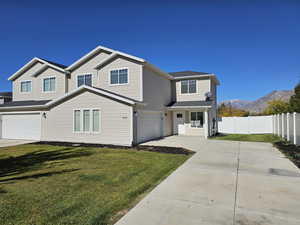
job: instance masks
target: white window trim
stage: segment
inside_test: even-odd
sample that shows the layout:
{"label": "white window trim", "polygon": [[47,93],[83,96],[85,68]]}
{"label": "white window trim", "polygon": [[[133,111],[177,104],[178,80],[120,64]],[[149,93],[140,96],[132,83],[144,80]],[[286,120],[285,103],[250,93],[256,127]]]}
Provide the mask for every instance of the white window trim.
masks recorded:
{"label": "white window trim", "polygon": [[[129,80],[130,77],[129,72],[129,68],[127,67],[125,67],[123,68],[110,69],[109,72],[109,80],[108,78],[109,82],[109,86],[117,86],[128,85],[130,83]],[[127,69],[127,83],[117,84],[111,84],[111,71],[118,70],[118,71],[121,70],[125,70],[123,69]]]}
{"label": "white window trim", "polygon": [[[23,80],[21,81],[20,82],[20,93],[25,94],[30,94],[32,92],[33,88],[33,84],[32,80]],[[31,87],[30,91],[26,92],[22,92],[22,83],[24,82],[30,82],[31,83]]]}
{"label": "white window trim", "polygon": [[[189,113],[190,119],[189,117],[190,127],[192,129],[204,129],[204,123],[205,125],[204,117],[204,115],[205,117],[204,112],[200,111],[190,111],[190,115]],[[192,122],[191,118],[191,114],[193,113],[196,113],[199,112],[203,113],[203,122],[202,127],[192,127],[191,120]]]}
{"label": "white window trim", "polygon": [[[57,80],[56,76],[51,76],[47,77],[44,77],[42,80],[42,93],[55,93],[57,89]],[[52,79],[50,78],[55,78],[55,87],[54,91],[45,91],[44,88],[44,80],[47,79]]]}
{"label": "white window trim", "polygon": [[[73,128],[73,133],[80,134],[100,134],[102,130],[102,116],[101,109],[99,108],[76,108],[78,109],[73,109],[73,122],[72,130]],[[89,110],[90,114],[90,119],[89,124],[90,122],[89,131],[83,131],[83,122],[84,118],[83,113],[84,110]],[[93,131],[93,113],[91,113],[95,110],[99,110],[99,131]],[[75,111],[80,111],[80,131],[75,131]]]}
{"label": "white window trim", "polygon": [[79,88],[78,83],[78,77],[80,76],[91,75],[91,86],[93,86],[93,73],[85,73],[81,74],[77,74],[76,77],[76,88]]}
{"label": "white window trim", "polygon": [[[179,86],[180,84],[180,95],[193,95],[198,94],[198,80],[194,79],[189,79],[187,80],[181,80]],[[181,82],[184,81],[189,81],[190,80],[195,80],[196,82],[196,92],[194,93],[182,93],[181,86],[182,88],[182,86]],[[189,84],[188,86],[188,91],[189,89]]]}

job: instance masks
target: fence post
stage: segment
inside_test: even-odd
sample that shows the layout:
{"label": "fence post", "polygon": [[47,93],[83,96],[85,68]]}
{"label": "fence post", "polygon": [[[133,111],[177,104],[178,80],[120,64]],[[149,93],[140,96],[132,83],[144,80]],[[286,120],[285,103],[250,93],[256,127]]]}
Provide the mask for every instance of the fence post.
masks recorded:
{"label": "fence post", "polygon": [[286,131],[287,141],[290,141],[290,128],[289,123],[290,117],[290,113],[287,113],[286,116],[286,127],[287,133]]}
{"label": "fence post", "polygon": [[281,127],[282,125],[281,133],[281,137],[284,138],[284,133],[285,135],[284,128],[284,113],[282,113],[281,116]]}
{"label": "fence post", "polygon": [[296,127],[296,112],[294,112],[293,115],[293,128],[294,138],[293,142],[296,146],[297,142],[297,134],[296,130],[297,132]]}
{"label": "fence post", "polygon": [[277,114],[277,125],[278,131],[277,135],[280,136],[281,135],[280,126],[280,114]]}

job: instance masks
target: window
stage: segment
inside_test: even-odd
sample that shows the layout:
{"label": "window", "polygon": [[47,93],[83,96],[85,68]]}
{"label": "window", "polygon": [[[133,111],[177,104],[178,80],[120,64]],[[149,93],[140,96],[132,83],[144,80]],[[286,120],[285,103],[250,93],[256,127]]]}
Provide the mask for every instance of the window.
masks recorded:
{"label": "window", "polygon": [[75,132],[79,132],[81,131],[80,116],[81,113],[80,110],[75,110],[74,113],[74,130]]}
{"label": "window", "polygon": [[111,70],[110,73],[110,84],[127,84],[128,82],[128,69],[120,69],[118,70]]}
{"label": "window", "polygon": [[177,114],[177,118],[183,118],[183,116],[180,112],[180,114]]}
{"label": "window", "polygon": [[84,110],[77,109],[79,110],[74,110],[74,132],[82,132],[86,133],[87,132],[96,133],[100,132],[100,110],[98,109],[82,109]]}
{"label": "window", "polygon": [[196,93],[196,80],[184,80],[182,81],[181,82],[181,93],[183,94],[192,93]]}
{"label": "window", "polygon": [[43,91],[46,92],[54,92],[55,90],[55,82],[56,78],[54,77],[50,77],[52,78],[44,78],[43,81]]}
{"label": "window", "polygon": [[203,112],[191,112],[191,127],[202,128],[203,126]]}
{"label": "window", "polygon": [[100,131],[99,127],[100,129],[100,114],[99,110],[93,110],[93,132],[98,132]]}
{"label": "window", "polygon": [[31,92],[32,88],[32,82],[30,81],[22,81],[21,84],[21,92]]}
{"label": "window", "polygon": [[78,75],[77,78],[77,87],[79,87],[83,85],[92,86],[92,74],[88,74],[84,75]]}

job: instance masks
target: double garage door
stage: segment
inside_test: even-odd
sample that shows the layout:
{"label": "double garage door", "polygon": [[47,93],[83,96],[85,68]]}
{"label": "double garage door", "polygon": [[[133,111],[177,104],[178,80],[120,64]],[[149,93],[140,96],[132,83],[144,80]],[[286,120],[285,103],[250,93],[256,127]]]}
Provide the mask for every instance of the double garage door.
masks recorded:
{"label": "double garage door", "polygon": [[3,139],[14,139],[35,140],[40,140],[41,136],[41,116],[38,112],[34,114],[8,114],[0,115],[0,128],[2,132],[0,133]]}
{"label": "double garage door", "polygon": [[137,142],[139,143],[158,138],[163,136],[163,115],[161,112],[145,111],[140,111],[138,112],[137,121]]}

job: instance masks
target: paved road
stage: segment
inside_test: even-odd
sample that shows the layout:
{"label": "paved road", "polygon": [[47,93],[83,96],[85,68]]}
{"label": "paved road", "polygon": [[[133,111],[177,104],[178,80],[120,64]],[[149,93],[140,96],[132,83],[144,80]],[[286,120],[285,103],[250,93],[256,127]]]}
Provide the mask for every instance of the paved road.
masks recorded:
{"label": "paved road", "polygon": [[300,172],[295,166],[270,144],[262,143],[235,142],[225,141],[209,141],[193,137],[170,137],[163,140],[145,143],[151,145],[183,146],[198,152],[172,174],[123,217],[116,225],[223,225],[300,225]]}
{"label": "paved road", "polygon": [[0,139],[0,147],[4,147],[13,146],[25,144],[37,142],[38,141],[26,140],[21,140],[5,139]]}

